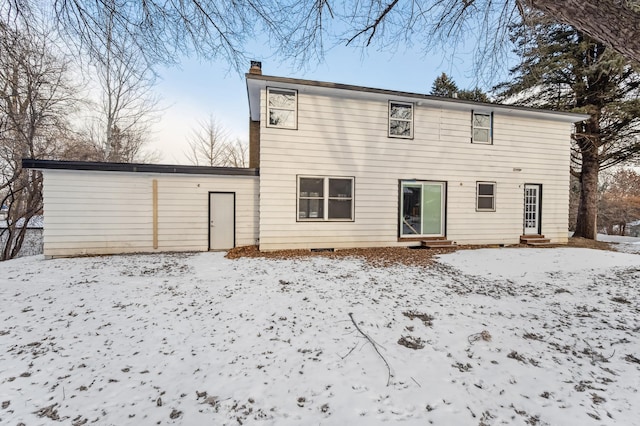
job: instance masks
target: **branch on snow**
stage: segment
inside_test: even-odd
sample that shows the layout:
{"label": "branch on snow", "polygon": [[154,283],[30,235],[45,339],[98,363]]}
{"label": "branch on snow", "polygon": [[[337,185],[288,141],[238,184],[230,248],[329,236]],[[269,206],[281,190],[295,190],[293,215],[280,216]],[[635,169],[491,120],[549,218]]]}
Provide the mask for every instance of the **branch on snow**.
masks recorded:
{"label": "branch on snow", "polygon": [[378,349],[378,345],[374,342],[370,336],[363,332],[357,324],[353,317],[353,313],[348,313],[350,318],[355,327],[371,344],[376,352],[384,362],[386,366],[388,371],[387,386],[389,386],[392,375],[390,365]]}

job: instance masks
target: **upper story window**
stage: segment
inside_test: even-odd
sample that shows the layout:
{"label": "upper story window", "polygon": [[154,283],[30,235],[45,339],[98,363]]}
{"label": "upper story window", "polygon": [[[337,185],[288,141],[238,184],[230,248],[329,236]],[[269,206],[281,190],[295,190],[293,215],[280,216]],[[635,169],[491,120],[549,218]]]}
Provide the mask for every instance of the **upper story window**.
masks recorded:
{"label": "upper story window", "polygon": [[413,103],[408,103],[389,101],[389,137],[409,138],[413,137]]}
{"label": "upper story window", "polygon": [[496,182],[477,182],[477,198],[476,211],[487,211],[492,212],[496,211],[495,201],[496,189]]}
{"label": "upper story window", "polygon": [[354,213],[353,197],[354,189],[354,178],[350,177],[330,177],[298,176],[298,220],[329,221],[353,221]]}
{"label": "upper story window", "polygon": [[292,129],[297,129],[297,90],[273,88],[267,88],[267,112],[268,118],[267,123],[267,127],[272,127]]}
{"label": "upper story window", "polygon": [[492,144],[492,121],[493,115],[490,113],[472,112],[472,143],[487,144]]}

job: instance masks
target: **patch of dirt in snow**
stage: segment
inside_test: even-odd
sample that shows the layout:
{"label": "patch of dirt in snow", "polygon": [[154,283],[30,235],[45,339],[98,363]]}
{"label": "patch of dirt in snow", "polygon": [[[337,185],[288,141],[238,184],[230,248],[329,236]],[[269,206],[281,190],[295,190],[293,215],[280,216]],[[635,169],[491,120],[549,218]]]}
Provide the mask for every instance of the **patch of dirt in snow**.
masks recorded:
{"label": "patch of dirt in snow", "polygon": [[[459,250],[474,250],[486,248],[498,248],[498,245],[460,245],[450,248],[423,249],[416,247],[382,247],[347,249],[341,249],[334,251],[288,250],[261,252],[256,245],[236,247],[228,251],[226,255],[227,259],[252,258],[279,259],[303,259],[317,257],[333,259],[345,259],[352,258],[364,260],[373,266],[386,267],[396,265],[419,266],[430,266],[434,264],[437,256]],[[570,247],[591,248],[603,250],[615,250],[609,243],[572,237],[566,245],[551,245],[544,248],[551,249],[558,247]],[[522,244],[512,244],[510,248],[532,249],[532,247]]]}
{"label": "patch of dirt in snow", "polygon": [[582,248],[586,248],[602,250],[616,250],[611,244],[607,242],[588,239],[583,238],[579,237],[570,237],[567,246],[571,247]]}
{"label": "patch of dirt in snow", "polygon": [[403,265],[420,266],[428,266],[432,264],[435,256],[456,250],[456,248],[425,249],[402,247],[360,248],[352,249],[342,249],[334,251],[286,250],[282,250],[265,252],[261,252],[257,246],[246,246],[234,248],[228,251],[226,257],[230,259],[235,259],[247,257],[252,258],[281,259],[301,259],[317,257],[332,259],[356,258],[366,260],[370,265],[385,267],[399,264]]}

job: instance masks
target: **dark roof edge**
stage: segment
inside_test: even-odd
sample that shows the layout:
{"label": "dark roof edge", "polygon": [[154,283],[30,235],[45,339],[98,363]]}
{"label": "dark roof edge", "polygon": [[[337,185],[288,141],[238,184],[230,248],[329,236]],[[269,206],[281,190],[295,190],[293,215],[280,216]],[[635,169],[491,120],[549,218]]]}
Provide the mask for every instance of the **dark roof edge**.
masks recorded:
{"label": "dark roof edge", "polygon": [[97,171],[130,172],[149,173],[180,174],[232,175],[235,176],[259,176],[259,169],[251,168],[219,167],[180,165],[152,164],[128,163],[98,162],[74,161],[42,160],[34,159],[22,159],[22,168],[37,169],[62,170]]}
{"label": "dark roof edge", "polygon": [[588,119],[588,114],[575,113],[522,106],[508,104],[488,103],[473,101],[409,92],[375,88],[346,84],[303,79],[254,74],[247,73],[245,76],[247,81],[252,79],[257,80],[312,86],[335,89],[348,90],[392,96],[400,96],[418,98],[432,101],[457,104],[476,105],[500,109],[505,109],[555,115],[569,117],[574,117],[576,122]]}

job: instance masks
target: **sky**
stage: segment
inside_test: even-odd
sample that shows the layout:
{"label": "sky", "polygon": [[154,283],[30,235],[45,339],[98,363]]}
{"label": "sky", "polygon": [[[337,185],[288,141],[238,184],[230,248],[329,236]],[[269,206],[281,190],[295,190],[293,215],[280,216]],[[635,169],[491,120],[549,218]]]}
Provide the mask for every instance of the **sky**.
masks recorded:
{"label": "sky", "polygon": [[[148,149],[160,151],[160,162],[168,164],[189,164],[184,154],[188,147],[187,137],[199,124],[212,116],[235,138],[248,141],[248,103],[244,74],[249,68],[249,62],[240,74],[234,70],[223,60],[203,61],[191,58],[181,60],[181,65],[158,69],[160,80],[156,90],[161,99],[162,115],[155,127]],[[471,52],[459,51],[440,51],[426,54],[417,49],[408,48],[399,52],[381,51],[339,46],[329,51],[321,63],[310,63],[304,70],[294,69],[291,64],[274,59],[262,59],[262,69],[264,75],[299,78],[421,93],[428,93],[435,78],[445,71],[462,88],[474,88],[478,80],[474,75]]]}

